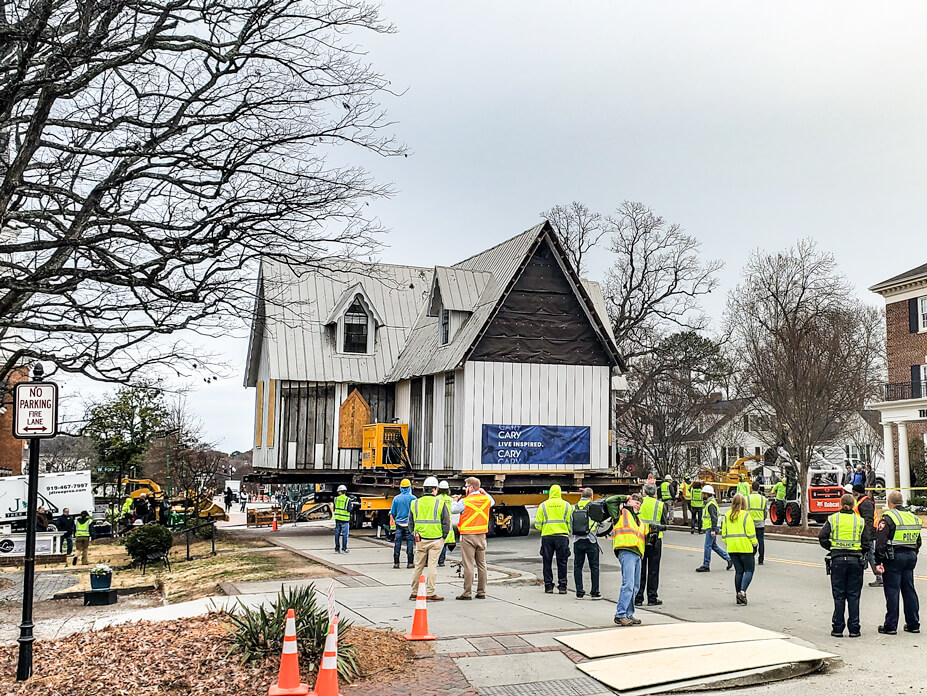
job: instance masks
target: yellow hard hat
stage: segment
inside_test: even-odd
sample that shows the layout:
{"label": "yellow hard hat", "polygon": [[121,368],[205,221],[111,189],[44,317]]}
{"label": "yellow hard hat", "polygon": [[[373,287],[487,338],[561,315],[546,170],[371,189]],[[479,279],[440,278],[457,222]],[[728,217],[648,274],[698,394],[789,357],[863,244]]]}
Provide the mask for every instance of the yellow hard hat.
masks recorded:
{"label": "yellow hard hat", "polygon": [[409,479],[405,478],[401,480],[400,485],[402,487],[410,487],[411,483]]}

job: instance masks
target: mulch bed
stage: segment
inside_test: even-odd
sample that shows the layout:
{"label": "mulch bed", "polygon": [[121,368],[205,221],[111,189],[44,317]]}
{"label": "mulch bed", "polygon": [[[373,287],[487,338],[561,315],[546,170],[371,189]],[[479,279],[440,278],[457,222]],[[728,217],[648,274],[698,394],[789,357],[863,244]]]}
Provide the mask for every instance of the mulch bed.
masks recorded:
{"label": "mulch bed", "polygon": [[[231,645],[227,625],[221,616],[216,614],[184,620],[119,625],[96,632],[80,633],[53,641],[39,641],[35,644],[34,676],[22,685],[15,682],[18,648],[14,646],[0,646],[0,694],[7,696],[98,696],[102,694],[134,696],[266,696],[269,685],[276,682],[279,660],[242,665],[237,654],[229,654]],[[391,681],[408,670],[414,655],[408,643],[397,633],[355,627],[351,629],[350,640],[357,646],[361,670],[371,679],[358,682],[355,693],[377,693],[376,681]],[[303,667],[303,677],[313,681],[314,677]]]}

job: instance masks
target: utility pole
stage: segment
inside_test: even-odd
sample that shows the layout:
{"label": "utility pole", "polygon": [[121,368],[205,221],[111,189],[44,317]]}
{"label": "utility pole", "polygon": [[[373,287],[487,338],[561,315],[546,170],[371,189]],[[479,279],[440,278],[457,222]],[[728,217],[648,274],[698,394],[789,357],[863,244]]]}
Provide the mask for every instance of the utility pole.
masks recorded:
{"label": "utility pole", "polygon": [[35,564],[36,514],[38,492],[40,439],[54,437],[57,433],[58,397],[56,384],[40,381],[44,373],[41,363],[36,363],[33,369],[33,380],[16,385],[14,396],[13,436],[20,439],[29,439],[29,462],[27,504],[27,525],[24,555],[23,604],[20,628],[17,674],[17,681],[25,681],[32,675],[34,634],[33,604]]}

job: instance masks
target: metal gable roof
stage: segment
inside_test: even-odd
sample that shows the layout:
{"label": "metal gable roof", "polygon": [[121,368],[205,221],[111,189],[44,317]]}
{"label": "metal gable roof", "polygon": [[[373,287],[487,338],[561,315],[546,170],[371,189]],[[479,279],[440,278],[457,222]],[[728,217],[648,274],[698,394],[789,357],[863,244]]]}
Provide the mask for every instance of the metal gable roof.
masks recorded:
{"label": "metal gable roof", "polygon": [[[425,268],[399,265],[340,262],[293,267],[266,259],[262,265],[246,375],[246,386],[252,386],[257,380],[262,350],[269,378],[319,382],[389,382],[456,369],[464,362],[537,244],[550,243],[563,261],[563,251],[546,221],[451,267]],[[328,326],[359,290],[376,314],[378,325],[373,355],[342,354],[337,350],[334,327]],[[621,368],[625,367],[616,347],[599,284],[579,278],[566,260],[565,269],[588,315]],[[437,317],[429,316],[428,305],[436,285],[445,308],[470,313],[448,345],[440,345]]]}
{"label": "metal gable roof", "polygon": [[[399,265],[354,263],[317,264],[301,268],[266,260],[262,264],[259,302],[264,304],[264,328],[262,340],[254,340],[249,351],[246,387],[256,382],[260,349],[267,352],[268,378],[315,382],[383,382],[400,355],[419,314],[424,307],[432,283],[433,269]],[[383,323],[377,328],[373,355],[344,354],[337,350],[334,327],[325,326],[332,312],[358,284]]]}
{"label": "metal gable roof", "polygon": [[454,311],[473,311],[482,294],[492,277],[490,273],[449,267],[437,266],[435,270],[435,282],[439,288],[443,308]]}

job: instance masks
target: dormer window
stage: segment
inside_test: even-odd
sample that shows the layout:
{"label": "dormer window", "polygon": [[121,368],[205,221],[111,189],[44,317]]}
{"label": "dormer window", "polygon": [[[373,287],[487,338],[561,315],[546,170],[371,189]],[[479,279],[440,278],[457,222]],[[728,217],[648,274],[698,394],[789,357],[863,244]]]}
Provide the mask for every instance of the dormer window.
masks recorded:
{"label": "dormer window", "polygon": [[441,345],[447,345],[450,337],[450,314],[449,310],[442,308],[440,311],[440,321]]}
{"label": "dormer window", "polygon": [[343,345],[342,349],[344,353],[365,354],[369,352],[370,318],[358,297],[348,309],[344,316]]}

